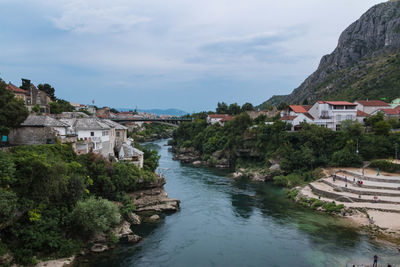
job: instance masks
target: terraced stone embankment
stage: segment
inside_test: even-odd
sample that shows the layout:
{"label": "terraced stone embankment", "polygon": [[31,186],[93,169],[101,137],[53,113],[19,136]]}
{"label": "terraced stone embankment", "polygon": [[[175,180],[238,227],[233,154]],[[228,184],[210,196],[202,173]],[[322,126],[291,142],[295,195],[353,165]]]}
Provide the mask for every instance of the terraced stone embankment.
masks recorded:
{"label": "terraced stone embankment", "polygon": [[312,183],[300,190],[300,195],[310,198],[317,198],[326,202],[334,201],[338,204],[342,204],[347,208],[351,208],[371,210],[400,213],[400,177],[380,175],[368,176],[364,176],[360,173],[346,170],[340,170],[335,173],[335,178],[334,180],[333,175],[326,177]]}

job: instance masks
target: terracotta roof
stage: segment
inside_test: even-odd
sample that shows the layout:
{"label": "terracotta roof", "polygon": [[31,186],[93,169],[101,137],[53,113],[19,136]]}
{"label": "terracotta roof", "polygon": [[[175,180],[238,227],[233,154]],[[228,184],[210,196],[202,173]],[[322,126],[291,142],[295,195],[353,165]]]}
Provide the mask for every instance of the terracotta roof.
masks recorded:
{"label": "terracotta roof", "polygon": [[348,105],[355,106],[358,104],[351,103],[347,101],[324,101],[324,103],[327,103],[331,105]]}
{"label": "terracotta roof", "polygon": [[234,116],[226,116],[220,121],[223,122],[230,121],[234,119]]}
{"label": "terracotta roof", "polygon": [[398,115],[400,114],[400,110],[394,109],[381,109],[379,110],[383,112],[387,115]]}
{"label": "terracotta roof", "polygon": [[208,117],[213,118],[220,118],[231,117],[229,115],[225,114],[212,114],[208,115]]}
{"label": "terracotta roof", "polygon": [[280,120],[285,121],[291,121],[295,119],[296,118],[298,117],[296,116],[284,116],[280,118]]}
{"label": "terracotta roof", "polygon": [[399,105],[394,108],[394,109],[399,110],[400,110],[400,105]]}
{"label": "terracotta roof", "polygon": [[308,111],[312,108],[312,105],[303,105],[304,109]]}
{"label": "terracotta roof", "polygon": [[289,108],[293,110],[296,113],[307,113],[307,111],[303,106],[299,105],[290,105]]}
{"label": "terracotta roof", "polygon": [[357,110],[357,115],[355,116],[360,117],[368,117],[369,115],[369,114],[359,110]]}
{"label": "terracotta roof", "polygon": [[390,106],[389,104],[383,101],[379,100],[358,100],[355,102],[357,102],[362,105],[365,106],[380,106],[384,107],[386,106]]}
{"label": "terracotta roof", "polygon": [[15,93],[24,94],[28,94],[28,92],[27,91],[20,88],[16,86],[11,83],[9,83],[6,87],[6,89],[11,90]]}

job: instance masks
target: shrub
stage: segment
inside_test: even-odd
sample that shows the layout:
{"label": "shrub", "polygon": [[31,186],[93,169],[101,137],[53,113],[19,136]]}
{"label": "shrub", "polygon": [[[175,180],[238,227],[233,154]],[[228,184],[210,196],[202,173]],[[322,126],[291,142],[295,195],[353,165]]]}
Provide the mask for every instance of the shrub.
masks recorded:
{"label": "shrub", "polygon": [[333,201],[334,202],[330,202],[323,205],[323,207],[327,212],[331,213],[336,212],[338,212],[345,207],[344,206],[343,204],[338,205]]}
{"label": "shrub", "polygon": [[381,169],[380,170],[393,173],[394,172],[400,172],[400,164],[396,164],[392,162],[385,160],[373,160],[370,165],[370,167],[377,168]]}
{"label": "shrub", "polygon": [[91,196],[91,198],[78,202],[71,215],[71,219],[77,231],[82,231],[89,235],[108,231],[111,227],[119,222],[118,213],[118,209],[116,205],[109,201],[105,199],[97,199]]}

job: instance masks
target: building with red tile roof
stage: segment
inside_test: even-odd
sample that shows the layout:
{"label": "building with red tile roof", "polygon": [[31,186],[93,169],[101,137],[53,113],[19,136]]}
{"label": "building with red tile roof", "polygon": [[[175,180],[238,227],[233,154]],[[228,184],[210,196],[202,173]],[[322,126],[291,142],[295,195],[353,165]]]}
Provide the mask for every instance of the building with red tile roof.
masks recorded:
{"label": "building with red tile roof", "polygon": [[377,110],[379,109],[386,108],[390,108],[390,105],[387,103],[383,101],[379,100],[358,100],[354,103],[357,104],[357,109],[366,113],[371,114]]}

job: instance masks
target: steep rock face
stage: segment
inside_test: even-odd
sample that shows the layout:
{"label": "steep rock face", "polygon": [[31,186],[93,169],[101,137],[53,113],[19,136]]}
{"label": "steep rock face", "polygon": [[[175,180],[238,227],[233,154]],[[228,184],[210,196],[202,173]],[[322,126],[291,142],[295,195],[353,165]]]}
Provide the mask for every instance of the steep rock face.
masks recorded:
{"label": "steep rock face", "polygon": [[[381,55],[387,55],[393,53],[397,53],[400,48],[400,1],[390,1],[375,6],[370,9],[358,20],[352,24],[341,34],[337,47],[331,54],[323,56],[320,62],[318,69],[311,75],[296,89],[289,95],[280,99],[289,103],[300,103],[304,100],[315,101],[317,97],[331,97],[340,86],[336,79],[344,77],[337,77],[339,72],[342,71],[341,75],[346,75],[344,70],[356,67],[360,63],[367,58],[377,58],[377,61]],[[345,76],[343,80],[350,80]],[[363,74],[358,72],[359,76]]]}

